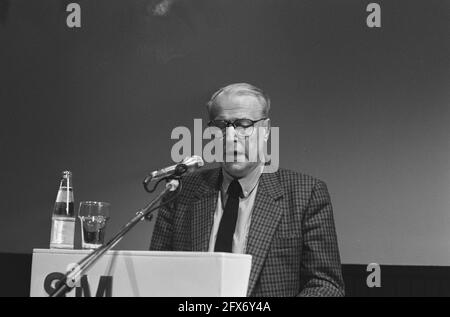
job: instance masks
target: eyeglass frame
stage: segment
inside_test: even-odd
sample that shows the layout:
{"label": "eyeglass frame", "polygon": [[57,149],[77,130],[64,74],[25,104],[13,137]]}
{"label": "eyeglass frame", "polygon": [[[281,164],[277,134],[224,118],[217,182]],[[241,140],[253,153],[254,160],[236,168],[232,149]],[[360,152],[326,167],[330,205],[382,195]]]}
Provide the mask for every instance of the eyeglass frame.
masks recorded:
{"label": "eyeglass frame", "polygon": [[[267,117],[266,117],[256,120],[246,119],[248,118],[243,118],[237,119],[233,121],[227,120],[212,120],[207,123],[208,127],[212,127],[220,129],[223,134],[230,125],[235,129],[237,135],[241,137],[249,137],[253,134],[254,130],[254,129],[252,131],[249,135],[241,135],[239,131],[241,131],[236,128],[241,128],[245,129],[249,128],[254,128],[255,123],[265,120],[270,119]],[[246,127],[240,126],[236,126],[236,122],[242,120],[247,120],[251,122],[252,123],[251,125]],[[213,121],[218,121],[225,122],[226,126],[222,129],[217,126],[213,125]]]}

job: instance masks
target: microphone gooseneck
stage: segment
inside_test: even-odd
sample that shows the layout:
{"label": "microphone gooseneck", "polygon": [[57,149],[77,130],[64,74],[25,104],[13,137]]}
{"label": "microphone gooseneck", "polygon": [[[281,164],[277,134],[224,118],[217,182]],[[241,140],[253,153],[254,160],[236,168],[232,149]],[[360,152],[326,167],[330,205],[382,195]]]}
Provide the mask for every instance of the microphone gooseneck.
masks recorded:
{"label": "microphone gooseneck", "polygon": [[[155,190],[159,183],[163,180],[178,178],[182,177],[184,174],[192,172],[204,165],[204,161],[200,156],[194,155],[195,156],[187,157],[177,164],[158,170],[152,172],[146,176],[143,182],[144,189],[151,194]],[[156,181],[156,183],[152,189],[147,188],[152,181]]]}

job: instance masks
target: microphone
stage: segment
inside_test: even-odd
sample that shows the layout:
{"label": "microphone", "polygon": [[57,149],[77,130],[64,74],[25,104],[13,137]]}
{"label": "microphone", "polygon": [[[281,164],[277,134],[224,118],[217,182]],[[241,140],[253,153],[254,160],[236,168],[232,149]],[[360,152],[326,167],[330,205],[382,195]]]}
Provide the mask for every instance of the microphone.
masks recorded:
{"label": "microphone", "polygon": [[184,158],[180,163],[158,170],[152,172],[148,175],[144,181],[145,184],[151,181],[158,180],[165,177],[173,175],[180,176],[186,173],[189,173],[194,171],[200,167],[204,166],[204,160],[199,156],[195,155],[193,156]]}

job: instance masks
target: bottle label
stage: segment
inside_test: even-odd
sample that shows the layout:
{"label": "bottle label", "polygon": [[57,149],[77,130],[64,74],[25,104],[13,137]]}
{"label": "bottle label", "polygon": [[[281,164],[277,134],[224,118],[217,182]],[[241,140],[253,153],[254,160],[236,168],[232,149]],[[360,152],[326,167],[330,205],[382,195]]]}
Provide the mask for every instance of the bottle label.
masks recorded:
{"label": "bottle label", "polygon": [[52,217],[52,228],[51,235],[50,248],[68,248],[73,249],[74,247],[75,219],[75,218],[71,217]]}

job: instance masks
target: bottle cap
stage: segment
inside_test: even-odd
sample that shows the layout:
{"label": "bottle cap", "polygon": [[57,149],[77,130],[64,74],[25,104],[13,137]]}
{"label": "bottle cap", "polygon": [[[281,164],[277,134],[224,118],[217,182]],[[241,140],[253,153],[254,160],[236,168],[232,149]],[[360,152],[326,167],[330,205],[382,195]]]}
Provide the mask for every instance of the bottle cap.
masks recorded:
{"label": "bottle cap", "polygon": [[63,170],[62,175],[64,178],[71,177],[72,176],[72,172],[70,171],[64,171]]}

